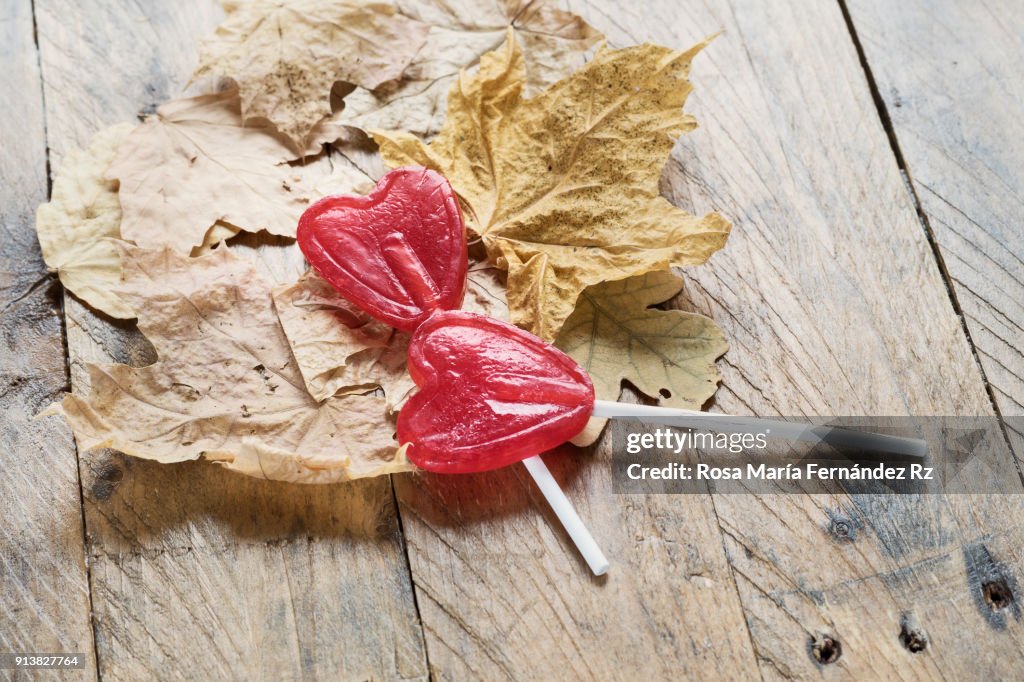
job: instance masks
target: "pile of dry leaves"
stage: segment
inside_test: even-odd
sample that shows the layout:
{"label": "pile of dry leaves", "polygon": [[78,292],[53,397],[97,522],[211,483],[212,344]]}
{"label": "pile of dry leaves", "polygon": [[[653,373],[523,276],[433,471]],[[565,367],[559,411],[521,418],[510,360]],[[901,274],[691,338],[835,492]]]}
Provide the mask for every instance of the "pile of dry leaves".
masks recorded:
{"label": "pile of dry leaves", "polygon": [[99,311],[117,318],[134,318],[160,356],[152,366],[90,365],[88,392],[72,394],[50,410],[65,415],[83,449],[108,447],[168,463],[205,457],[248,474],[275,479],[327,482],[412,469],[393,435],[394,415],[413,386],[405,370],[406,335],[366,318],[311,272],[292,282],[277,282],[224,241],[243,231],[294,237],[298,217],[310,202],[328,193],[367,192],[386,166],[421,164],[446,174],[459,196],[475,252],[466,307],[510,320],[565,349],[592,374],[599,398],[617,399],[623,379],[663,404],[697,407],[714,392],[718,379],[713,361],[727,349],[721,331],[706,316],[649,307],[675,296],[683,284],[670,268],[701,263],[724,245],[730,226],[718,213],[694,218],[659,196],[658,179],[676,138],[696,125],[681,109],[689,93],[689,63],[703,45],[681,53],[655,44],[612,50],[598,44],[602,36],[578,17],[536,1],[420,0],[395,4],[346,0],[225,2],[226,20],[204,44],[193,84],[229,88],[168,102],[140,126],[117,125],[97,133],[87,149],[68,154],[54,183],[52,199],[38,210],[37,230],[45,259],[69,291]]}

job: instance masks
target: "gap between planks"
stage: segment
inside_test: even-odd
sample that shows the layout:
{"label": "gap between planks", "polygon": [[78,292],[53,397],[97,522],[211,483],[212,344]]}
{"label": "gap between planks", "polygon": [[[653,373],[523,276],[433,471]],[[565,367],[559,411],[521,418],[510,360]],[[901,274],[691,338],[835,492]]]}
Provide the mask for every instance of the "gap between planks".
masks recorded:
{"label": "gap between planks", "polygon": [[[995,389],[988,377],[981,359],[978,347],[971,333],[965,312],[959,300],[955,284],[947,266],[935,233],[912,180],[912,175],[901,148],[896,130],[873,73],[847,4],[847,0],[836,0],[838,4],[869,88],[874,105],[898,167],[903,177],[905,188],[913,204],[918,220],[925,235],[945,286],[947,295],[954,310],[960,321],[963,333],[970,347],[975,364],[979,373],[992,408],[999,420],[1001,433],[1008,451],[1016,452],[995,394]],[[1019,456],[1014,456],[1014,464],[1020,480],[1024,486],[1024,474]]]}
{"label": "gap between planks", "polygon": [[[85,508],[84,486],[81,474],[81,464],[77,439],[71,439],[76,462],[76,467],[82,535],[82,546],[84,555],[86,596],[87,596],[90,643],[92,651],[93,672],[96,680],[101,679],[100,673],[99,652],[97,648],[95,615],[92,584],[92,554],[90,550]],[[47,107],[45,89],[42,76],[42,58],[39,42],[39,34],[35,0],[31,0],[30,4],[32,16],[33,40],[40,76],[39,82],[45,155],[46,194],[48,202],[52,196],[53,182],[51,162],[51,151],[47,118]],[[67,335],[67,326],[65,312],[65,295],[60,297],[60,312],[59,317],[60,341],[64,359],[65,391],[71,392],[71,363]],[[57,274],[48,275],[56,280]],[[64,290],[58,279],[57,285]]]}

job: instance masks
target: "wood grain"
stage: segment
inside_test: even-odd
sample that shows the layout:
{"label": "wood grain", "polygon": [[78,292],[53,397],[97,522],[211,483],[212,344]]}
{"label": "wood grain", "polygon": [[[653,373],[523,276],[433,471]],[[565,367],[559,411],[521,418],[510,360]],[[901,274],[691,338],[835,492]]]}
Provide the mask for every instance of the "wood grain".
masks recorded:
{"label": "wood grain", "polygon": [[[910,1],[893,4],[868,0],[848,2],[851,18],[882,99],[913,188],[938,247],[955,296],[1000,412],[1008,416],[1024,416],[1024,232],[1020,226],[1024,210],[1024,125],[1021,104],[1024,99],[1024,84],[1018,66],[1024,55],[1024,8],[1011,0],[980,0],[972,3]],[[1024,432],[1009,430],[1018,459],[1024,459]]]}
{"label": "wood grain", "polygon": [[473,476],[396,477],[396,486],[427,642],[431,671],[436,679],[698,679],[708,669],[718,669],[739,680],[757,675],[749,639],[723,552],[711,499],[703,496],[612,496],[607,449],[592,457],[568,449],[544,456],[545,460],[614,565],[610,576],[593,578],[521,466]]}
{"label": "wood grain", "polygon": [[[80,455],[99,672],[110,679],[205,678],[482,679],[1016,678],[1024,663],[1020,584],[1024,586],[1024,496],[715,495],[624,496],[611,491],[608,438],[591,456],[568,448],[545,457],[614,563],[609,577],[592,579],[521,467],[473,477],[395,476],[412,580],[388,480],[316,489],[249,480],[203,464],[157,465],[108,452]],[[1021,414],[1020,203],[1020,82],[1007,55],[1020,54],[1019,9],[990,0],[970,5],[850,1],[850,11],[943,262],[937,261],[884,129],[840,6],[808,0],[623,3],[599,0],[571,3],[618,46],[650,40],[684,47],[724,27],[725,33],[695,62],[691,109],[703,126],[679,143],[662,180],[666,196],[691,211],[722,210],[737,226],[727,248],[706,266],[690,270],[677,305],[714,316],[733,345],[721,365],[725,380],[713,409],[740,414],[992,414],[993,404],[944,279],[946,272],[1001,412]],[[196,39],[217,21],[211,3],[35,1],[47,108],[43,113],[28,2],[4,15],[2,99],[19,126],[3,129],[4,250],[0,358],[3,451],[18,456],[17,476],[0,483],[0,511],[14,520],[0,531],[0,650],[36,646],[89,650],[88,598],[72,442],[65,429],[26,419],[66,386],[58,315],[30,230],[33,208],[46,194],[46,124],[53,164],[102,126],[141,114],[178,92],[194,64]],[[153,350],[137,333],[95,315],[69,296],[65,305],[73,384],[82,391],[85,361],[150,362]],[[295,251],[250,241],[268,271],[294,274]]]}
{"label": "wood grain", "polygon": [[0,219],[4,238],[0,251],[0,447],[4,471],[0,485],[0,652],[80,652],[87,658],[79,679],[94,679],[95,674],[77,465],[73,440],[67,427],[31,419],[64,391],[67,383],[58,283],[45,269],[34,232],[35,207],[47,198],[47,163],[42,92],[30,1],[8,2],[0,12],[0,108],[8,121],[0,129]]}
{"label": "wood grain", "polygon": [[[793,414],[992,414],[988,395],[891,151],[838,5],[796,1],[784,3],[722,2],[697,10],[666,10],[657,25],[667,29],[630,37],[672,40],[669,27],[693,27],[689,40],[721,27],[726,33],[695,66],[695,112],[704,130],[685,138],[665,177],[668,193],[699,212],[717,206],[737,220],[732,243],[708,267],[692,271],[687,289],[690,304],[709,313],[724,326],[732,347],[725,360],[725,382],[716,406],[724,411]],[[1013,583],[1020,571],[1021,496],[801,496],[715,496],[715,504],[763,675],[809,677],[825,670],[872,678],[1011,676],[1021,664],[1019,627],[994,628],[993,619],[1014,618],[986,597],[986,585]],[[908,621],[930,639],[925,651],[910,652],[900,635]],[[843,652],[830,664],[828,640],[839,641]],[[618,24],[630,27],[636,19],[618,13]],[[837,531],[841,526],[857,529],[852,538]]]}
{"label": "wood grain", "polygon": [[[613,494],[607,472],[607,442],[594,458],[568,453],[548,457],[613,562],[607,580],[592,581],[558,532],[538,518],[544,509],[518,469],[454,483],[430,477],[397,486],[432,671],[438,679],[588,677],[659,679],[701,674],[727,679],[820,677],[899,678],[1010,676],[1021,665],[1016,586],[1021,568],[1021,497],[801,496],[627,497]],[[892,154],[839,6],[800,0],[766,3],[723,0],[704,3],[570,3],[618,45],[652,41],[684,47],[724,27],[724,34],[695,62],[692,109],[703,126],[680,143],[663,179],[666,195],[697,213],[719,209],[736,221],[730,244],[706,266],[691,270],[679,305],[713,315],[731,341],[716,409],[745,414],[992,414],[985,387]],[[733,594],[739,594],[745,622],[737,621]],[[719,546],[724,546],[730,571],[723,571]]]}
{"label": "wood grain", "polygon": [[[107,452],[81,454],[99,670],[110,679],[182,678],[217,679],[420,679],[426,676],[425,652],[388,479],[328,487],[288,485],[254,480],[201,463],[164,466]],[[63,0],[37,0],[36,7],[48,109],[47,122],[55,166],[67,149],[82,145],[100,127],[141,115],[179,92],[195,64],[197,40],[214,26],[220,13],[212,2],[167,3],[153,2],[76,3]],[[148,363],[154,359],[151,346],[128,326],[106,321],[69,297],[66,308],[73,385],[78,392],[86,389],[85,361]],[[274,242],[257,250],[265,269],[295,278],[302,263],[293,249]]]}

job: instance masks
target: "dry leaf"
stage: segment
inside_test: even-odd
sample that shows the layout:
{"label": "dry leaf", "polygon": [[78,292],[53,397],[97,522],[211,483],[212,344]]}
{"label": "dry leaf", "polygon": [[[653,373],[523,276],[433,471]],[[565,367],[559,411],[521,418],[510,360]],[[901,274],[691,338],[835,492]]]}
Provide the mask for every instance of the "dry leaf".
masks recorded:
{"label": "dry leaf", "polygon": [[83,450],[111,447],[131,455],[168,463],[205,457],[252,475],[307,482],[325,482],[411,470],[392,436],[393,427],[387,423],[385,400],[374,395],[355,395],[318,402],[308,394],[274,310],[268,281],[247,261],[222,248],[195,259],[166,250],[148,250],[123,245],[124,282],[120,293],[139,313],[139,328],[155,346],[160,359],[155,364],[138,369],[124,365],[89,365],[90,394],[67,396],[54,410],[65,414]]}
{"label": "dry leaf", "polygon": [[587,447],[595,443],[601,436],[609,419],[591,417],[582,431],[571,439],[569,442],[578,447]]}
{"label": "dry leaf", "polygon": [[471,259],[467,279],[467,290],[462,309],[505,321],[509,321],[509,309],[506,296],[506,289],[504,273],[485,262],[475,262]]}
{"label": "dry leaf", "polygon": [[[364,195],[370,193],[376,185],[376,180],[372,178],[352,164],[347,158],[342,157],[332,168],[329,172],[316,179],[312,184],[313,192],[317,197],[340,194],[357,194]],[[333,158],[328,155],[327,160]]]}
{"label": "dry leaf", "polygon": [[618,400],[623,379],[663,405],[697,409],[715,392],[719,378],[714,361],[726,351],[728,346],[720,329],[710,318],[698,314],[676,310],[657,310],[648,307],[672,298],[682,289],[682,280],[672,272],[659,271],[625,280],[609,282],[590,287],[581,295],[576,309],[563,326],[556,344],[584,367],[592,377],[598,399]]}
{"label": "dry leaf", "polygon": [[119,124],[100,131],[92,139],[87,149],[70,151],[65,157],[53,184],[50,202],[40,206],[37,212],[36,228],[44,260],[50,269],[56,272],[64,287],[93,307],[116,318],[132,318],[136,313],[112,290],[121,277],[120,257],[112,240],[120,237],[121,211],[117,191],[117,182],[106,179],[105,173],[119,146],[134,127],[130,124]]}
{"label": "dry leaf", "polygon": [[[344,395],[372,390],[378,386],[384,389],[389,411],[397,411],[397,406],[413,387],[404,369],[405,340],[395,337],[396,331],[384,324],[377,322],[344,299],[332,286],[312,271],[307,271],[296,283],[274,289],[273,296],[280,321],[309,392],[316,400],[324,400],[336,394]],[[318,194],[368,194],[376,183],[352,165],[339,164],[315,186]]]}
{"label": "dry leaf", "polygon": [[280,321],[308,390],[316,400],[324,400],[339,392],[365,392],[380,384],[384,378],[365,378],[352,371],[350,359],[363,351],[387,348],[396,332],[393,328],[374,320],[347,301],[328,283],[310,270],[294,284],[274,290],[273,297]]}
{"label": "dry leaf", "polygon": [[308,132],[322,119],[331,114],[330,92],[335,81],[344,81],[371,89],[399,77],[423,45],[429,29],[426,25],[402,15],[390,3],[335,0],[253,0],[246,2],[230,0],[223,3],[227,17],[213,35],[203,43],[196,78],[212,75],[226,76],[235,81],[239,88],[244,118],[268,118],[291,141],[296,150],[306,149]]}
{"label": "dry leaf", "polygon": [[[346,300],[328,283],[311,271],[294,284],[274,291],[275,302],[282,325],[310,394],[320,401],[336,394],[359,392],[378,386],[383,390],[389,411],[397,412],[415,386],[405,369],[409,336],[373,320]],[[499,271],[484,264],[471,264],[463,309],[507,320],[507,310]]]}
{"label": "dry leaf", "polygon": [[192,248],[190,254],[191,256],[196,257],[210,252],[220,244],[236,236],[241,231],[233,226],[218,222],[209,228],[201,244]]}
{"label": "dry leaf", "polygon": [[276,165],[293,154],[269,124],[243,124],[235,90],[222,93],[178,100],[162,105],[155,115],[133,131],[121,145],[107,175],[120,181],[120,200],[123,213],[121,236],[149,249],[167,245],[179,253],[188,253],[193,247],[202,245],[210,228],[219,222],[249,232],[264,230],[277,235],[294,236],[298,218],[315,193],[303,187],[300,172],[294,168]]}
{"label": "dry leaf", "polygon": [[451,91],[445,127],[429,146],[405,132],[372,132],[388,165],[422,164],[447,175],[463,203],[468,226],[482,238],[491,259],[508,270],[508,298],[513,322],[551,341],[587,286],[678,266],[702,263],[725,243],[731,225],[719,215],[691,216],[658,195],[658,180],[676,138],[696,125],[681,109],[691,87],[687,78],[691,59],[704,45],[680,53],[653,44],[599,52],[586,66],[532,99],[522,99],[524,60],[517,42],[511,38],[501,50],[483,56],[477,76],[462,75]]}
{"label": "dry leaf", "polygon": [[602,36],[579,17],[542,0],[501,0],[493,3],[476,0],[405,0],[398,3],[400,12],[430,26],[425,45],[415,56],[401,79],[387,83],[376,89],[357,88],[344,98],[344,108],[332,117],[316,134],[318,141],[329,142],[344,134],[337,126],[350,125],[364,130],[377,129],[404,130],[423,137],[435,134],[443,125],[449,89],[461,70],[476,66],[483,54],[499,47],[511,26],[524,49],[526,94],[537,92],[583,65],[585,55]]}

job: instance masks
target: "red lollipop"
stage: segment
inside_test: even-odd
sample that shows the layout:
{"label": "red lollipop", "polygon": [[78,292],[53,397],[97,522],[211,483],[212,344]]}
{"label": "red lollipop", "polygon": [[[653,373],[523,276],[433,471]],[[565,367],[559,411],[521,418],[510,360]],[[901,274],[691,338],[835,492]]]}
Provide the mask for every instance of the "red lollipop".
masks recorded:
{"label": "red lollipop", "polygon": [[409,345],[409,372],[420,390],[410,398],[400,413],[397,427],[400,442],[409,443],[408,457],[418,467],[440,473],[470,473],[503,467],[550,449],[576,436],[586,425],[594,406],[594,389],[590,378],[577,363],[561,351],[533,335],[505,322],[463,311],[436,312],[417,329]]}
{"label": "red lollipop", "polygon": [[297,232],[299,246],[314,269],[349,300],[375,318],[405,331],[416,331],[409,350],[410,373],[421,390],[410,398],[398,417],[399,441],[409,444],[409,459],[425,469],[443,473],[484,471],[522,460],[595,574],[604,574],[609,564],[542,460],[536,455],[571,438],[583,429],[594,407],[594,390],[588,375],[568,356],[536,337],[513,326],[475,314],[449,311],[461,307],[468,268],[464,227],[455,194],[444,176],[423,167],[404,167],[387,173],[369,196],[333,196],[318,201],[301,216]]}
{"label": "red lollipop", "polygon": [[410,333],[435,310],[459,309],[464,296],[468,263],[464,226],[456,197],[446,178],[437,172],[418,166],[397,168],[383,176],[369,196],[345,195],[327,197],[310,206],[300,219],[296,235],[300,248],[314,269],[350,301],[375,318]]}

